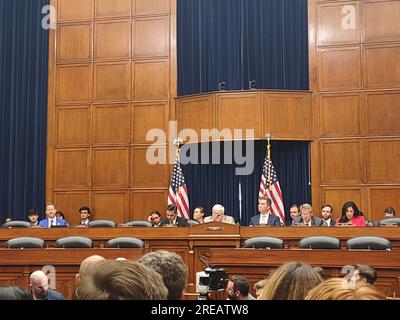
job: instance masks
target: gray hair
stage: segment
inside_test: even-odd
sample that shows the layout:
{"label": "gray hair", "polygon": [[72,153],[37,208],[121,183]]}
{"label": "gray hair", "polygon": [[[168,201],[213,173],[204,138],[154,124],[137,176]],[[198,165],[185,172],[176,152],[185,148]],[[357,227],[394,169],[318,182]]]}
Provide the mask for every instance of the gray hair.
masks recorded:
{"label": "gray hair", "polygon": [[221,211],[224,215],[225,209],[221,204],[220,204],[215,204],[212,208],[212,212],[217,211]]}

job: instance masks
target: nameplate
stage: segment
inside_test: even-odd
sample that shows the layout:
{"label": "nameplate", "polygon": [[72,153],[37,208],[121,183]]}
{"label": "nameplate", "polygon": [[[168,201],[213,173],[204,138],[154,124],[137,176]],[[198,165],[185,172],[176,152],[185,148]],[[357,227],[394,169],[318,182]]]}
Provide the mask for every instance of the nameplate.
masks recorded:
{"label": "nameplate", "polygon": [[205,228],[205,230],[210,231],[223,231],[224,229],[224,227],[210,227],[212,226]]}
{"label": "nameplate", "polygon": [[398,227],[398,224],[396,223],[381,223],[380,226],[387,227]]}
{"label": "nameplate", "polygon": [[345,223],[337,223],[336,226],[343,227],[351,227],[352,225],[353,224]]}

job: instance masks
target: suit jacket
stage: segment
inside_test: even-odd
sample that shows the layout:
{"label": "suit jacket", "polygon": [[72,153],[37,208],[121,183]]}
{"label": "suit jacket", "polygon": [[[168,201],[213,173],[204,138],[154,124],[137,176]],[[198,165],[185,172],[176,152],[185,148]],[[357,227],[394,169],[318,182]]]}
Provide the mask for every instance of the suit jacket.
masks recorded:
{"label": "suit jacket", "polygon": [[[56,219],[56,226],[68,226],[68,224],[66,220],[62,219]],[[39,223],[40,226],[46,228],[50,227],[49,226],[48,223],[49,219],[48,218],[41,220]]]}
{"label": "suit jacket", "polygon": [[[175,224],[178,226],[188,226],[189,224],[187,220],[187,219],[178,216],[176,219]],[[161,220],[161,225],[163,226],[167,225],[171,225],[170,224],[169,220],[165,217],[164,216]]]}
{"label": "suit jacket", "polygon": [[[312,217],[311,220],[311,226],[325,226],[325,224],[322,220],[321,218],[316,217]],[[300,215],[298,218],[297,216],[294,222],[296,224],[301,223],[299,224],[304,223],[302,218]]]}
{"label": "suit jacket", "polygon": [[330,225],[328,226],[332,226],[330,227],[335,226],[336,226],[336,221],[335,220],[331,218]]}
{"label": "suit jacket", "polygon": [[[271,226],[280,226],[280,219],[276,216],[273,214],[269,214],[267,224]],[[261,215],[260,214],[252,217],[249,223],[249,226],[253,226],[261,224],[260,223],[260,219]]]}
{"label": "suit jacket", "polygon": [[[222,221],[220,222],[224,223],[235,224],[235,221],[233,217],[228,215],[224,215]],[[208,216],[204,218],[204,223],[210,222],[214,221],[212,217],[213,216]]]}

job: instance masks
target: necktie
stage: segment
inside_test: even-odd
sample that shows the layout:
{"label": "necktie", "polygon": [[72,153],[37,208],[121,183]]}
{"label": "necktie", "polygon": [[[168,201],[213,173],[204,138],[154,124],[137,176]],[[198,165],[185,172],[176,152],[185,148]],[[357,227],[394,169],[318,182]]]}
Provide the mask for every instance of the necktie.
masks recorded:
{"label": "necktie", "polygon": [[51,220],[51,227],[55,225],[55,224],[54,220]]}

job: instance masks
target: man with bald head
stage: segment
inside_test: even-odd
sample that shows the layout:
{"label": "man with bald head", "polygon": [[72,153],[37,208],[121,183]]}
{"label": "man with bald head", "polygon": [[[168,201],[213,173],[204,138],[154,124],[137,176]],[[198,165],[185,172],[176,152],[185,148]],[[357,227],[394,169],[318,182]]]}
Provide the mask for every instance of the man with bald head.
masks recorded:
{"label": "man with bald head", "polygon": [[46,274],[43,271],[39,270],[34,272],[30,275],[30,283],[29,285],[33,300],[64,300],[63,295],[53,290],[49,289],[49,280]]}
{"label": "man with bald head", "polygon": [[107,260],[105,258],[99,255],[93,255],[86,258],[81,262],[80,266],[79,273],[77,273],[75,277],[76,281],[76,285],[77,284],[84,278],[88,275],[92,273],[97,263]]}

